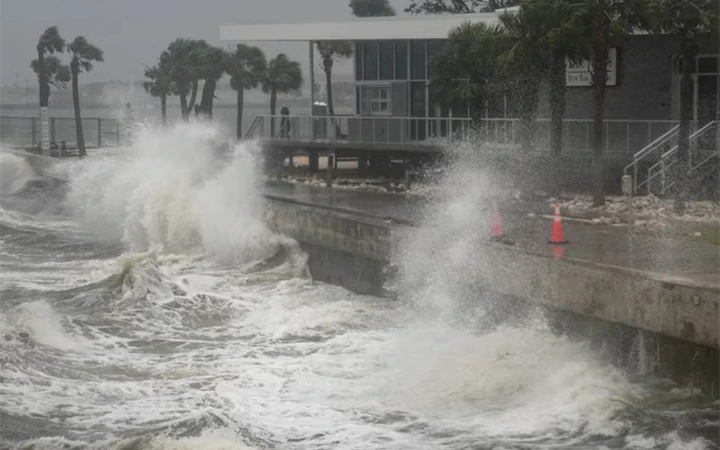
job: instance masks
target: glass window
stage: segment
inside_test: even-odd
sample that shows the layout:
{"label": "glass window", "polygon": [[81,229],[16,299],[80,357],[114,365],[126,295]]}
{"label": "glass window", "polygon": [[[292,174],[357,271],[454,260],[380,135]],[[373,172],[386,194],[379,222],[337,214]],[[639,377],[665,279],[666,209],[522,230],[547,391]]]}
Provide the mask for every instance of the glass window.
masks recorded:
{"label": "glass window", "polygon": [[422,40],[413,40],[410,45],[411,57],[410,66],[411,64],[411,79],[416,80],[425,80],[425,71],[426,61],[425,57],[426,45],[426,41]]}
{"label": "glass window", "polygon": [[355,56],[354,54],[355,62],[355,77],[357,81],[363,80],[363,57],[362,59],[363,51],[363,42],[357,42]]}
{"label": "glass window", "polygon": [[410,111],[412,117],[425,117],[426,113],[425,108],[425,93],[426,91],[425,86],[426,82],[411,82],[411,88]]}
{"label": "glass window", "polygon": [[720,72],[718,65],[718,57],[698,57],[698,73],[707,73],[714,74]]}
{"label": "glass window", "polygon": [[363,80],[378,80],[378,42],[365,42],[363,45]]}
{"label": "glass window", "polygon": [[394,46],[396,44],[392,41],[385,41],[380,43],[380,80],[392,80],[394,77]]}
{"label": "glass window", "polygon": [[408,77],[407,71],[408,61],[408,41],[397,41],[395,49],[396,50],[395,63],[395,80],[406,80]]}
{"label": "glass window", "polygon": [[430,79],[432,78],[432,74],[433,58],[441,51],[443,44],[443,40],[430,40],[427,44],[427,78]]}
{"label": "glass window", "polygon": [[358,85],[355,89],[356,110],[356,114],[359,115],[361,114],[361,89]]}
{"label": "glass window", "polygon": [[390,115],[391,111],[390,98],[390,87],[370,87],[370,115]]}

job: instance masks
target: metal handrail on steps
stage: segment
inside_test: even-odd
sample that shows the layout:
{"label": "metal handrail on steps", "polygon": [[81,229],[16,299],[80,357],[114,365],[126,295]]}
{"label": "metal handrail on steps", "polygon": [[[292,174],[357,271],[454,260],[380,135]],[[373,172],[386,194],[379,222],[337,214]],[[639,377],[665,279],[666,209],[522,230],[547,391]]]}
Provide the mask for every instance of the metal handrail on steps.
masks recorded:
{"label": "metal handrail on steps", "polygon": [[[718,129],[718,121],[711,121],[690,135],[688,139],[690,146],[688,154],[688,173],[691,174],[706,164],[720,154],[720,142],[716,135],[714,149],[708,152],[705,148],[705,154],[699,154],[703,149],[698,147],[697,142],[700,138]],[[678,146],[676,145],[668,151],[664,153],[658,162],[651,166],[648,170],[648,177],[646,181],[648,184],[648,191],[650,191],[651,181],[659,176],[660,178],[660,194],[663,195],[678,181],[668,177],[668,170],[679,162],[676,157]],[[698,153],[697,157],[693,158],[694,151]],[[700,162],[693,162],[698,160],[700,158]]]}
{"label": "metal handrail on steps", "polygon": [[642,182],[638,184],[638,169],[639,163],[645,159],[655,155],[659,149],[662,153],[662,148],[678,136],[679,132],[679,125],[676,125],[667,132],[662,135],[642,149],[633,155],[633,160],[629,165],[624,168],[624,173],[628,174],[629,170],[632,169],[633,175],[633,192],[637,193],[640,187],[648,183],[649,173],[647,178]]}

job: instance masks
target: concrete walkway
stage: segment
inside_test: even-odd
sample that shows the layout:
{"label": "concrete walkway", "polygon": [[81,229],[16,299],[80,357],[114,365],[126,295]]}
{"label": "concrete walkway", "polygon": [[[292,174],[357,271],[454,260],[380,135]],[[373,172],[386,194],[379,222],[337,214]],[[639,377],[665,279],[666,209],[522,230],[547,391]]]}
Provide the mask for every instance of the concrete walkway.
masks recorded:
{"label": "concrete walkway", "polygon": [[[656,278],[708,287],[720,287],[720,249],[712,244],[643,233],[631,233],[627,227],[602,226],[570,221],[564,221],[565,238],[571,242],[563,247],[563,257],[583,261],[649,272]],[[267,184],[265,193],[268,198],[294,202],[408,224],[419,224],[424,209],[423,200],[405,195],[329,189],[293,184],[272,182]],[[551,247],[547,243],[551,233],[552,221],[539,217],[531,218],[526,215],[528,211],[515,208],[502,210],[505,238],[524,252],[541,255],[553,256]]]}

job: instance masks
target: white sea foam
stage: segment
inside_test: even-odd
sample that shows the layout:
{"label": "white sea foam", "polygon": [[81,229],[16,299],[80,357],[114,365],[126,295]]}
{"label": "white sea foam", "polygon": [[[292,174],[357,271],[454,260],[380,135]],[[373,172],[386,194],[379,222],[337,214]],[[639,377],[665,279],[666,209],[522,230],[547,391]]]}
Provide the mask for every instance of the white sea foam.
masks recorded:
{"label": "white sea foam", "polygon": [[145,251],[155,247],[167,252],[191,252],[205,250],[222,263],[248,264],[273,255],[283,246],[292,246],[293,242],[271,233],[263,223],[264,206],[258,190],[259,147],[254,143],[232,144],[223,140],[218,130],[205,122],[179,125],[168,129],[149,127],[139,127],[134,144],[122,153],[107,157],[66,164],[62,169],[71,186],[67,202],[79,220],[99,238],[123,242],[130,251]]}
{"label": "white sea foam", "polygon": [[22,156],[11,153],[7,151],[0,150],[0,194],[5,195],[12,194],[23,188],[27,181],[31,180],[36,176],[34,170]]}
{"label": "white sea foam", "polygon": [[[33,346],[14,339],[0,345],[4,364],[0,369],[0,408],[10,417],[44,424],[80,441],[26,438],[24,443],[48,450],[91,441],[91,448],[183,449],[188,448],[236,449],[272,447],[302,449],[425,449],[482,447],[502,449],[575,446],[600,448],[607,438],[609,448],[714,448],[699,437],[669,433],[665,426],[648,432],[644,415],[636,424],[632,414],[653,391],[601,362],[589,346],[552,333],[539,317],[530,317],[520,325],[496,323],[482,331],[462,324],[468,302],[483,311],[487,299],[466,284],[486,268],[487,256],[476,241],[487,238],[495,181],[467,160],[449,169],[423,224],[407,237],[414,244],[399,253],[398,302],[356,295],[340,288],[297,277],[305,261],[292,241],[272,234],[262,223],[264,209],[257,180],[257,148],[251,143],[220,150],[221,136],[208,124],[191,124],[166,129],[140,128],[134,146],[101,156],[63,163],[56,171],[70,182],[68,204],[74,215],[97,238],[126,245],[127,254],[105,260],[17,261],[22,282],[46,283],[54,276],[79,276],[85,270],[93,281],[120,274],[104,283],[71,292],[60,290],[76,284],[58,282],[59,295],[42,291],[50,300],[27,298],[3,310],[3,332],[27,333]],[[280,249],[291,258],[271,269],[254,263],[274,256]],[[19,222],[36,220],[18,215]]]}

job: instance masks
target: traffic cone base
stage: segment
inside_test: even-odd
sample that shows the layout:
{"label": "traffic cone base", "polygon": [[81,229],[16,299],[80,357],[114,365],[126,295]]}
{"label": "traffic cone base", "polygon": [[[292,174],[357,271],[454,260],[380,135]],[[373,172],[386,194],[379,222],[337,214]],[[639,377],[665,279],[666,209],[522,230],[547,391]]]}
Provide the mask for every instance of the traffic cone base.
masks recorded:
{"label": "traffic cone base", "polygon": [[499,210],[495,209],[493,211],[493,223],[492,232],[490,240],[493,242],[499,242],[508,245],[513,245],[513,242],[507,241],[504,237],[502,222]]}
{"label": "traffic cone base", "polygon": [[548,244],[555,245],[562,245],[570,243],[566,239],[565,241],[559,203],[555,202],[555,209],[553,221],[553,228],[551,238],[548,242]]}

